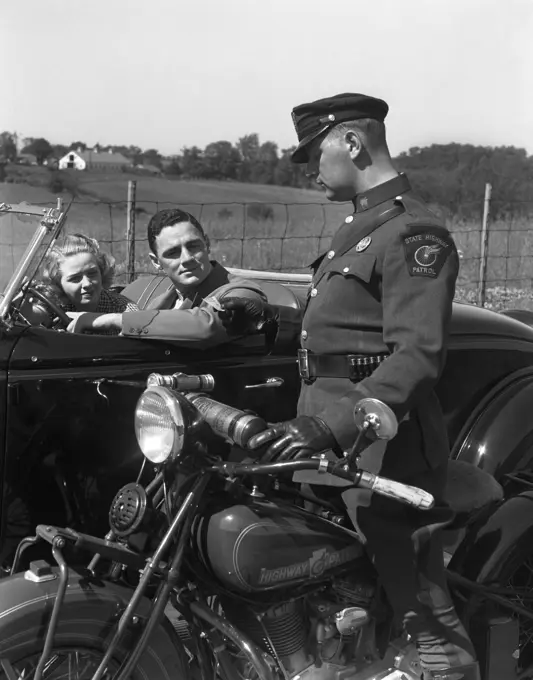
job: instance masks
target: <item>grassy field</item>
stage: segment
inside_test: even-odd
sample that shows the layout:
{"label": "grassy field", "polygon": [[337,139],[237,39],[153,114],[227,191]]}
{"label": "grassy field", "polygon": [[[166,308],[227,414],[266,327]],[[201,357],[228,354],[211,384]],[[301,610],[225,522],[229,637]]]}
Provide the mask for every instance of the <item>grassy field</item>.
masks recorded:
{"label": "grassy field", "polygon": [[[332,235],[352,209],[351,204],[329,204],[321,191],[228,182],[207,182],[145,177],[120,173],[75,173],[79,193],[70,210],[67,232],[80,231],[99,239],[116,256],[119,274],[124,271],[126,250],[126,205],[128,179],[136,179],[136,273],[150,271],[147,255],[146,226],[151,216],[159,209],[176,206],[187,210],[199,218],[211,238],[213,256],[226,265],[267,270],[307,271],[306,267],[317,255],[328,247]],[[510,222],[490,222],[489,227],[487,275],[488,288],[507,287],[530,290],[533,276],[533,224],[526,220]],[[51,173],[45,168],[17,168],[10,182],[0,183],[0,202],[15,203],[25,201],[42,205],[54,205],[58,196],[47,189]],[[462,255],[459,285],[465,293],[476,290],[479,275],[481,226],[479,222],[460,222],[453,219],[447,221]],[[30,229],[18,221],[4,217],[0,222],[0,284],[21,254]],[[67,202],[69,195],[65,193],[62,198]]]}
{"label": "grassy field", "polygon": [[[160,209],[176,206],[185,209],[199,218],[211,238],[213,255],[227,265],[266,269],[301,270],[313,260],[329,242],[332,234],[351,209],[351,204],[324,204],[324,195],[317,191],[226,182],[201,182],[139,177],[121,174],[79,173],[79,194],[70,208],[67,232],[80,231],[97,238],[107,245],[119,263],[124,260],[126,251],[126,204],[128,179],[136,179],[136,270],[148,270],[146,226],[151,216]],[[0,202],[15,203],[24,201],[41,205],[54,205],[57,197],[45,187],[48,171],[38,168],[26,171],[32,183],[0,183]],[[12,226],[4,236],[0,235],[1,244],[15,243],[20,252]],[[5,229],[0,221],[0,230]]]}

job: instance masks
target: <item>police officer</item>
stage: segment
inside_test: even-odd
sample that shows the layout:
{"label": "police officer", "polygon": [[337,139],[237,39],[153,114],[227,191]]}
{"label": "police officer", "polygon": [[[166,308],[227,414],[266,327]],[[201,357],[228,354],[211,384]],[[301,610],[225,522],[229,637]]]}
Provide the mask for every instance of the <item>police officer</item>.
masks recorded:
{"label": "police officer", "polygon": [[[285,460],[330,449],[340,456],[351,448],[355,440],[354,405],[365,396],[380,399],[392,408],[400,422],[397,436],[380,450],[378,441],[366,450],[359,465],[390,478],[428,490],[437,499],[436,511],[426,514],[377,495],[366,498],[345,492],[343,496],[352,519],[363,537],[395,613],[416,643],[425,680],[475,680],[480,674],[471,643],[454,610],[445,581],[440,528],[450,516],[443,499],[449,450],[444,420],[433,388],[443,368],[459,259],[451,235],[434,214],[412,195],[408,177],[395,171],[386,142],[384,120],[389,109],[385,101],[360,94],[342,94],[297,106],[292,113],[299,143],[292,157],[294,162],[307,164],[307,175],[314,177],[331,201],[353,201],[353,210],[333,238],[331,248],[312,264],[313,275],[302,323],[299,365],[302,382],[296,419],[274,425],[251,441],[254,448],[267,446],[265,460]],[[226,304],[237,329],[271,320],[273,310],[258,303],[233,300]]]}
{"label": "police officer", "polygon": [[212,347],[230,340],[222,321],[220,301],[233,295],[259,301],[267,299],[258,284],[234,275],[217,262],[210,259],[210,244],[202,226],[194,216],[180,209],[168,209],[157,212],[150,220],[147,233],[151,260],[157,271],[168,277],[170,284],[168,290],[151,302],[147,309],[122,313],[68,313],[73,320],[68,329],[72,332],[100,332],[119,331],[122,335],[143,338],[168,340],[184,346],[191,345],[202,348]]}

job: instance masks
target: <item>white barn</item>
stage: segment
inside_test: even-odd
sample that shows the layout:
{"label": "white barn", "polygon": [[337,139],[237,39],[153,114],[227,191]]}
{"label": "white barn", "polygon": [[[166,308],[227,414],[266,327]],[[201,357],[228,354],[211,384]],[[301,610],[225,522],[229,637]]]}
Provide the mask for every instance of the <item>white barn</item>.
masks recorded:
{"label": "white barn", "polygon": [[77,151],[71,150],[66,155],[59,159],[58,164],[59,169],[68,169],[85,170],[87,166],[87,162],[81,156]]}
{"label": "white barn", "polygon": [[57,162],[59,169],[96,170],[112,172],[131,169],[133,165],[132,161],[121,154],[108,151],[101,151],[97,148],[85,150],[71,150]]}

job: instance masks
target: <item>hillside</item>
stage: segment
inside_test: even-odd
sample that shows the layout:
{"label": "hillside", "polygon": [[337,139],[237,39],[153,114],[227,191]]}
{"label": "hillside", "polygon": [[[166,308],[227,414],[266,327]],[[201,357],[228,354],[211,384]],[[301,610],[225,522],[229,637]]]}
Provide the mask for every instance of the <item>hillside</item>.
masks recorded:
{"label": "hillside", "polygon": [[[134,176],[122,174],[81,173],[76,176],[79,194],[71,207],[66,230],[72,232],[80,231],[98,239],[108,247],[120,263],[124,262],[126,251],[126,204],[128,178],[137,181],[136,222],[136,268],[140,271],[148,271],[146,228],[150,216],[160,209],[175,206],[187,210],[199,218],[211,237],[213,255],[226,264],[254,268],[300,270],[314,259],[350,210],[351,204],[326,204],[322,192],[296,188],[217,181],[175,180]],[[0,202],[15,203],[25,201],[42,205],[54,205],[58,195],[68,202],[69,194],[53,194],[46,186],[50,173],[44,168],[27,169],[26,179],[33,183],[0,183]],[[11,237],[6,235],[0,240],[5,245]],[[14,260],[10,254],[2,258],[5,266],[5,259]]]}
{"label": "hillside", "polygon": [[80,182],[80,190],[102,200],[111,201],[121,201],[126,199],[127,195],[125,188],[128,180],[132,179],[137,182],[137,201],[142,202],[168,202],[181,204],[208,203],[243,203],[260,202],[285,204],[300,203],[328,203],[321,191],[271,185],[261,185],[230,181],[186,180],[147,177],[136,175],[83,173]]}
{"label": "hillside", "polygon": [[[179,206],[198,217],[211,237],[213,255],[227,265],[271,270],[302,271],[321,252],[328,247],[331,236],[351,210],[351,204],[328,203],[321,191],[299,188],[226,181],[158,178],[131,174],[80,173],[62,174],[63,181],[78,193],[69,215],[67,231],[80,231],[97,238],[114,254],[123,272],[125,265],[126,204],[128,179],[137,181],[136,222],[136,273],[150,270],[147,254],[146,227],[151,215],[165,207]],[[480,233],[485,181],[493,182],[493,196],[490,209],[487,278],[493,285],[509,285],[530,288],[533,275],[530,231],[532,227],[533,197],[531,186],[532,159],[521,150],[510,148],[491,149],[466,145],[435,145],[422,149],[411,149],[397,159],[398,167],[407,172],[416,191],[441,212],[462,253],[460,284],[475,289],[479,276]],[[8,182],[0,183],[0,201],[17,202],[24,200],[41,204],[55,204],[57,193],[48,189],[52,176],[48,168],[11,166],[8,170]],[[6,260],[16,260],[12,252],[1,259],[4,269]],[[1,243],[13,243],[6,234]],[[65,191],[62,195],[66,201],[70,195]]]}

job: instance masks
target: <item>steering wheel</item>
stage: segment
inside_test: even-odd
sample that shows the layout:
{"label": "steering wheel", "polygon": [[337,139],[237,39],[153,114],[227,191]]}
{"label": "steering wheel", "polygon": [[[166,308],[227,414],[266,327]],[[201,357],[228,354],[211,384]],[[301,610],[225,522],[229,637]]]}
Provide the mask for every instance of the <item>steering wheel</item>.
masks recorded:
{"label": "steering wheel", "polygon": [[27,286],[27,292],[33,297],[35,297],[41,301],[53,315],[59,319],[58,327],[67,328],[72,320],[60,306],[50,299],[43,293],[32,286]]}

